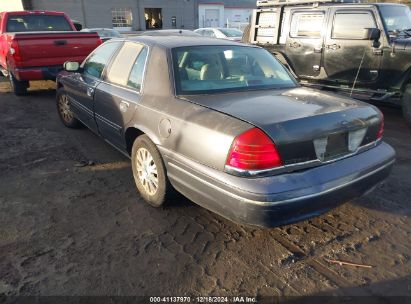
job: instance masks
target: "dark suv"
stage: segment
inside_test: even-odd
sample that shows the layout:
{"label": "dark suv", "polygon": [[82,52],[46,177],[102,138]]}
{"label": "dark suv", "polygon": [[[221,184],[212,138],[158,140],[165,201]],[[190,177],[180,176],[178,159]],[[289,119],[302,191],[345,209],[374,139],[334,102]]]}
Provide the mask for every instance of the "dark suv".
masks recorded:
{"label": "dark suv", "polygon": [[298,77],[303,85],[315,86],[340,92],[359,99],[392,102],[402,105],[404,117],[411,124],[411,12],[409,6],[387,3],[364,3],[329,0],[318,2],[303,0],[268,1],[257,1],[258,9],[254,10],[250,26],[245,32],[242,41],[262,46],[272,53]]}

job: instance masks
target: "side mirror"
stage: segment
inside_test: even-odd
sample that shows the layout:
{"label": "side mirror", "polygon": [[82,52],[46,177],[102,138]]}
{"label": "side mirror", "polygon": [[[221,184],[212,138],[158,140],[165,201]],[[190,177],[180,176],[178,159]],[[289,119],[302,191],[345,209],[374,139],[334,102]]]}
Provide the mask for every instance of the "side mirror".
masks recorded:
{"label": "side mirror", "polygon": [[75,28],[76,28],[77,31],[81,31],[83,27],[81,23],[79,21],[73,20],[72,21],[73,23]]}
{"label": "side mirror", "polygon": [[364,29],[363,38],[365,40],[371,40],[375,41],[379,40],[381,35],[381,31],[377,28],[366,28]]}
{"label": "side mirror", "polygon": [[75,72],[79,70],[80,66],[81,65],[77,62],[72,62],[68,61],[63,64],[63,66],[65,71],[71,72]]}

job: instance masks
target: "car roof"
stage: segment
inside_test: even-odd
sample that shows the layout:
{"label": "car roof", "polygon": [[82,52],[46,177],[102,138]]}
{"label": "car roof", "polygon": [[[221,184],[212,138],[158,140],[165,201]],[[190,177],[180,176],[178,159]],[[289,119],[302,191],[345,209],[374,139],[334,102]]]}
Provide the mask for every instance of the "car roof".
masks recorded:
{"label": "car roof", "polygon": [[[141,42],[145,44],[154,46],[154,45],[169,49],[173,48],[189,46],[205,46],[209,45],[212,46],[222,46],[226,45],[241,46],[245,46],[233,41],[199,36],[198,37],[194,36],[173,35],[167,36],[143,36],[136,36],[128,37],[124,40],[128,41],[132,41]],[[246,45],[249,47],[254,47],[256,46]]]}
{"label": "car roof", "polygon": [[100,30],[111,31],[115,31],[114,29],[108,28],[85,28],[81,30],[84,31],[91,31]]}
{"label": "car roof", "polygon": [[162,30],[153,30],[145,31],[136,35],[141,36],[147,35],[148,36],[161,36],[171,35],[180,36],[184,35],[201,36],[193,31],[184,29],[166,29]]}

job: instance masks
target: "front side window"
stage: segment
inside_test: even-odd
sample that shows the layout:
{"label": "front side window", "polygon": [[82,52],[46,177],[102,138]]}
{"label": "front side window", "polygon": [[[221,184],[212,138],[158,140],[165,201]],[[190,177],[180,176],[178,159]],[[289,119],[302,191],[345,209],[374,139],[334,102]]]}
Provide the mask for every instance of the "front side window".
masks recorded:
{"label": "front side window", "polygon": [[312,38],[320,38],[324,19],[324,13],[321,12],[311,13],[298,12],[293,14],[291,24],[290,35],[291,37]]}
{"label": "front side window", "polygon": [[10,15],[8,19],[6,28],[7,32],[19,32],[42,31],[71,31],[73,30],[71,26],[67,20],[64,15],[38,15],[34,14],[32,15]]}
{"label": "front side window", "polygon": [[172,53],[176,90],[178,95],[191,94],[208,94],[222,92],[267,89],[289,88],[296,86],[296,82],[285,69],[270,53],[263,49],[243,46],[194,46],[192,47],[184,47],[173,49]]}
{"label": "front side window", "polygon": [[367,11],[361,12],[338,12],[335,14],[333,27],[332,34],[332,38],[337,39],[363,39],[364,31],[365,28],[375,28],[377,27],[372,13]]}
{"label": "front side window", "polygon": [[121,8],[116,8],[112,9],[112,23],[113,27],[132,27],[132,14],[131,9]]}
{"label": "front side window", "polygon": [[105,67],[109,62],[111,57],[121,44],[121,42],[106,42],[95,50],[86,60],[83,65],[84,74],[98,78],[100,78]]}
{"label": "front side window", "polygon": [[146,60],[148,51],[148,47],[144,47],[141,51],[136,60],[132,68],[127,84],[130,88],[136,89],[140,92],[142,84],[144,73]]}

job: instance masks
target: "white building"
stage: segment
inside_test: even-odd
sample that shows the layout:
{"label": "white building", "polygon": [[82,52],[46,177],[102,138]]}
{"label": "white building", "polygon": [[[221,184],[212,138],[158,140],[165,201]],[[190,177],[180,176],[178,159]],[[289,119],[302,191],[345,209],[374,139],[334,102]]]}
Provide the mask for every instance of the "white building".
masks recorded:
{"label": "white building", "polygon": [[229,27],[244,28],[249,22],[252,11],[256,6],[256,0],[227,0],[218,2],[211,0],[198,0],[198,23],[199,27]]}

